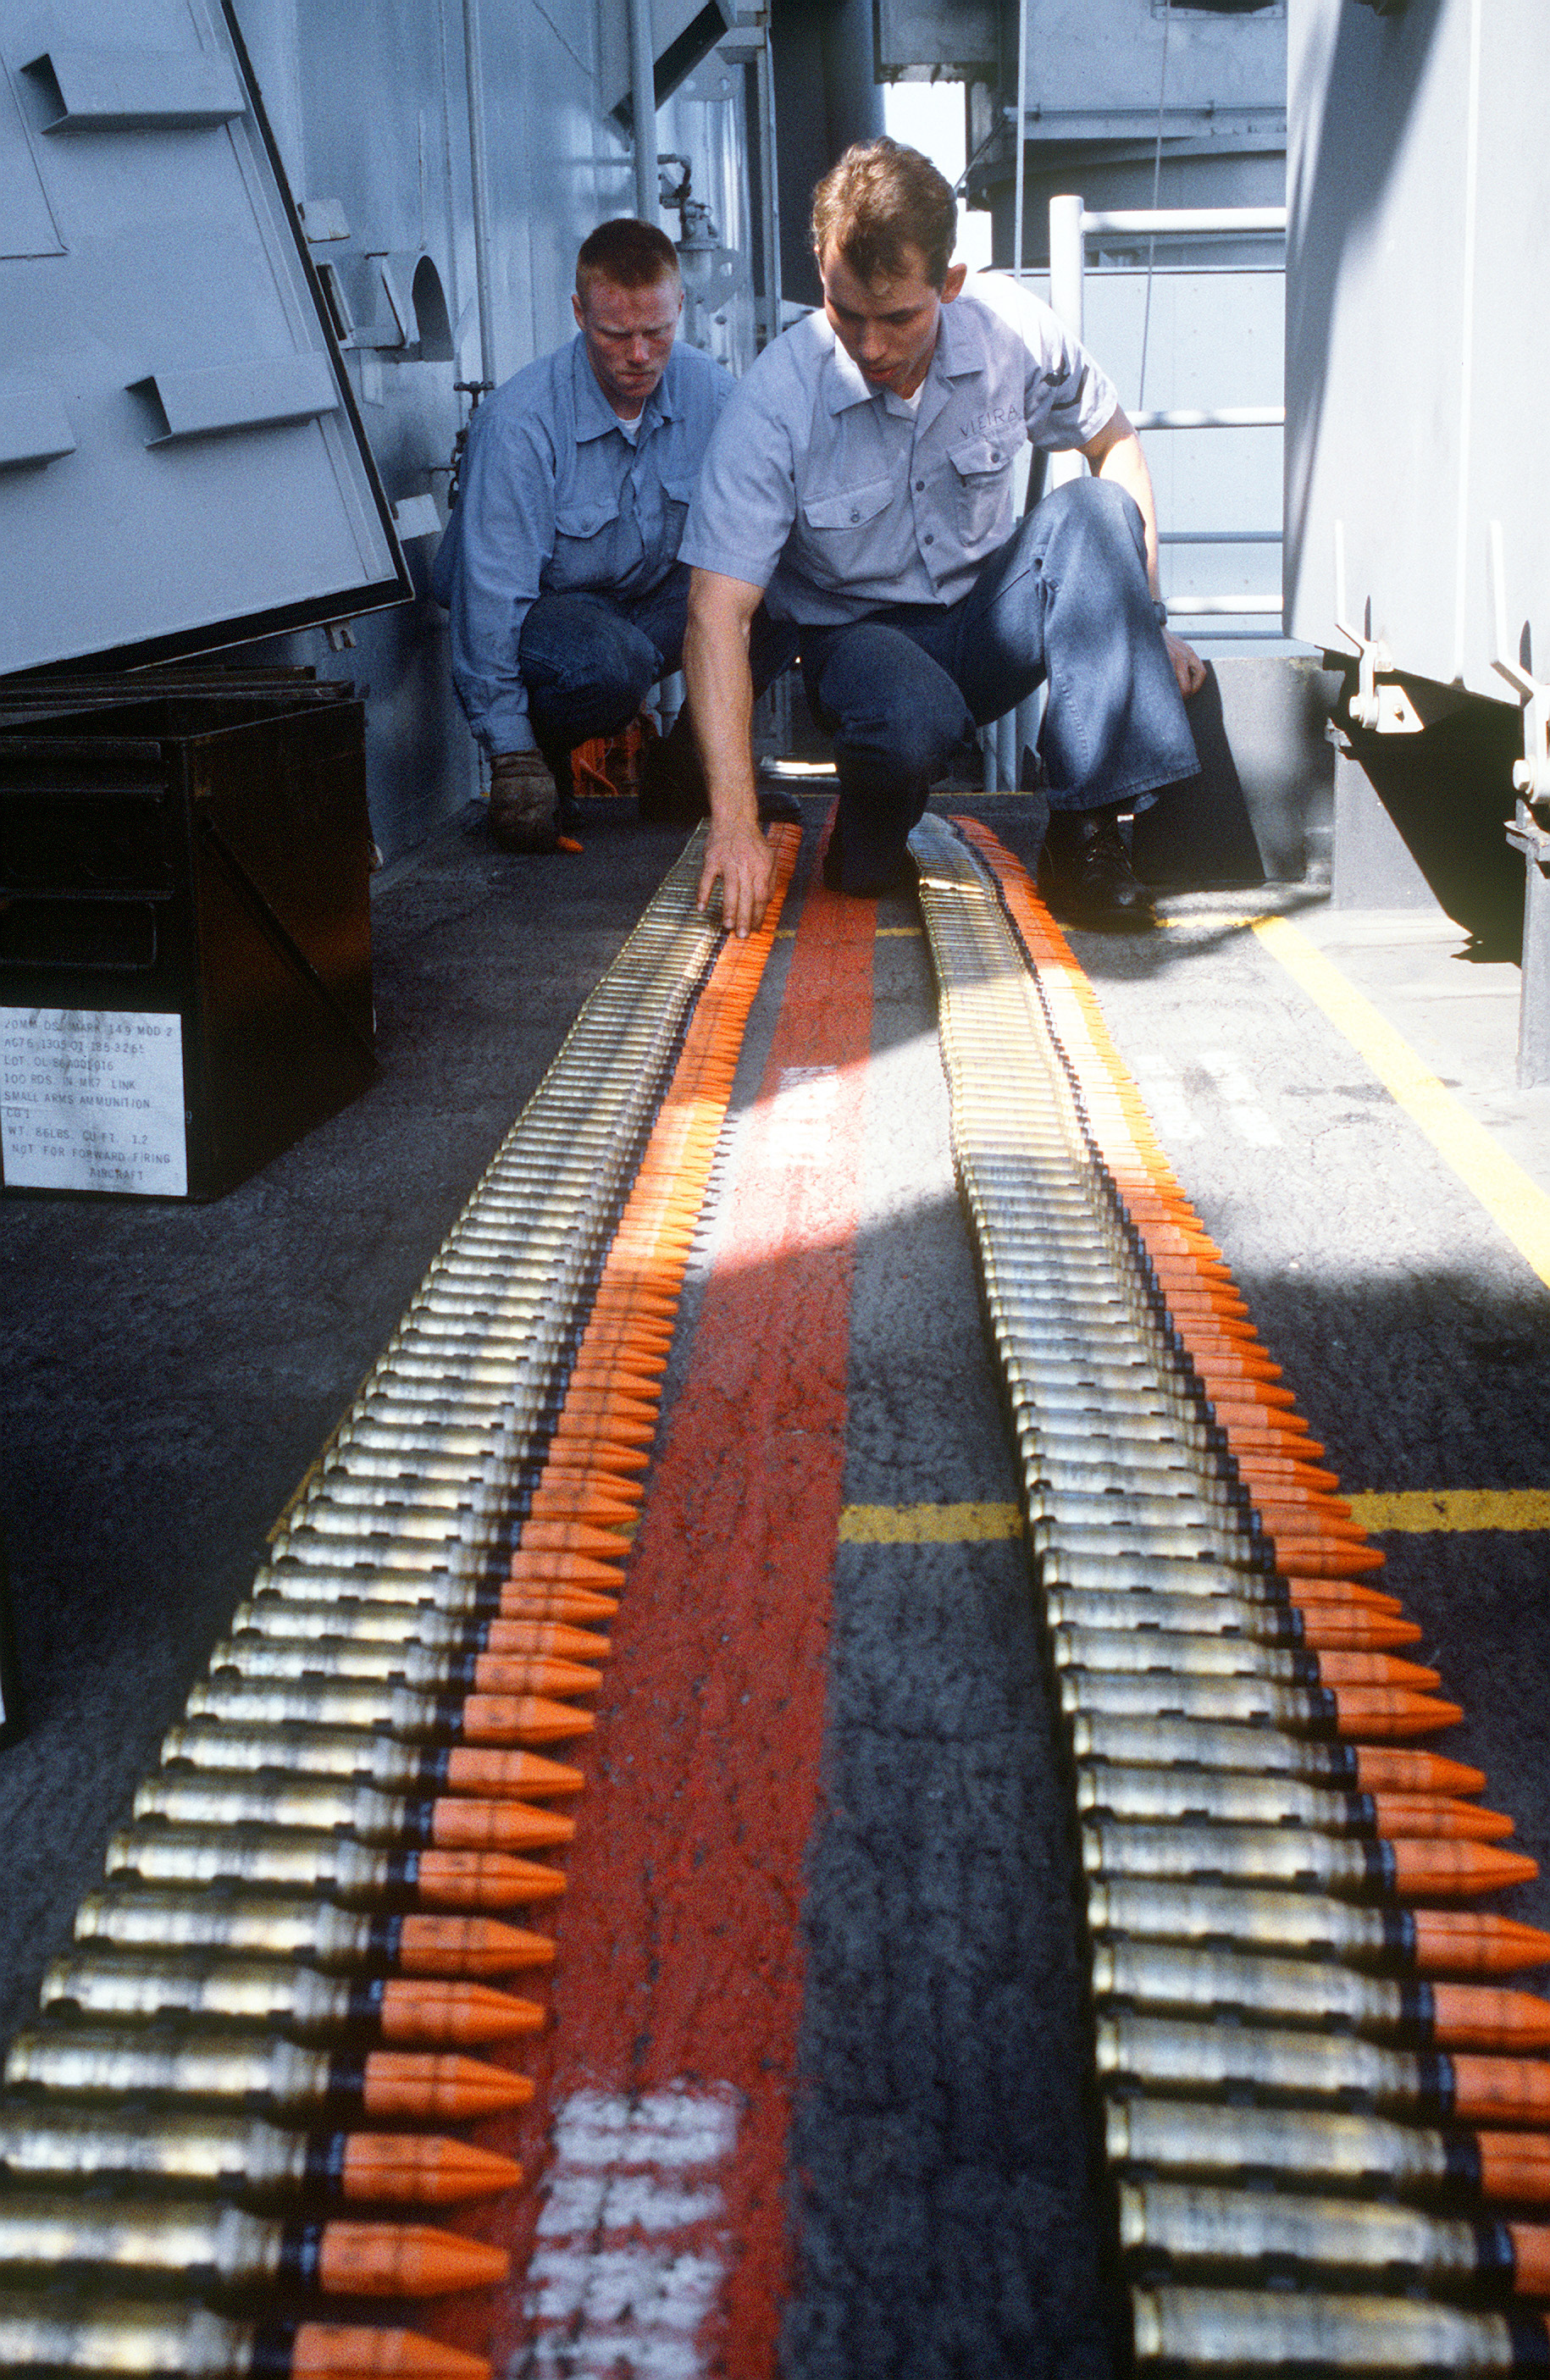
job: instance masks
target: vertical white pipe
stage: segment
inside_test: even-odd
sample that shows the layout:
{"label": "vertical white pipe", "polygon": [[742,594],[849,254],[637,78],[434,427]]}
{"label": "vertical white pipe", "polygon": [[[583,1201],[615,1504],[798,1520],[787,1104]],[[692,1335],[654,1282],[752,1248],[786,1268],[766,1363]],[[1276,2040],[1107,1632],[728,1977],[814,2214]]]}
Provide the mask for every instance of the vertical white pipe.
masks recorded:
{"label": "vertical white pipe", "polygon": [[1025,167],[1029,0],[1019,0],[1016,145],[1014,174],[1013,275],[1020,279],[1023,269],[1023,218],[1025,197]]}
{"label": "vertical white pipe", "polygon": [[1080,338],[1084,330],[1084,237],[1082,224],[1084,202],[1080,195],[1059,195],[1049,200],[1050,305],[1061,321]]}
{"label": "vertical white pipe", "polygon": [[651,0],[629,0],[629,34],[636,215],[654,225],[659,218],[660,203],[657,161],[657,123],[654,78],[655,54]]}
{"label": "vertical white pipe", "polygon": [[484,105],[484,81],[478,0],[462,0],[476,276],[476,296],[479,338],[479,379],[491,383],[497,381],[490,261],[490,202]]}

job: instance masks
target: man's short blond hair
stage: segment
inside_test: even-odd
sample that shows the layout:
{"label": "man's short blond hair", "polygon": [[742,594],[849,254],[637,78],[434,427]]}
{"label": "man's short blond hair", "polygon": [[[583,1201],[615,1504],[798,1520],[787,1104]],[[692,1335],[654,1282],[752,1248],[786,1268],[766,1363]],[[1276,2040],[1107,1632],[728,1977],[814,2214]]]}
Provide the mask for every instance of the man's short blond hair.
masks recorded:
{"label": "man's short blond hair", "polygon": [[599,279],[625,290],[653,286],[661,280],[681,278],[679,257],[672,243],[659,227],[634,217],[613,218],[598,226],[583,243],[577,257],[575,288],[584,305],[592,284]]}
{"label": "man's short blond hair", "polygon": [[851,146],[814,189],[811,228],[813,249],[820,263],[832,247],[864,283],[902,274],[909,266],[905,250],[913,247],[924,260],[926,280],[938,290],[943,286],[956,241],[957,206],[952,188],[934,164],[917,151],[884,137]]}

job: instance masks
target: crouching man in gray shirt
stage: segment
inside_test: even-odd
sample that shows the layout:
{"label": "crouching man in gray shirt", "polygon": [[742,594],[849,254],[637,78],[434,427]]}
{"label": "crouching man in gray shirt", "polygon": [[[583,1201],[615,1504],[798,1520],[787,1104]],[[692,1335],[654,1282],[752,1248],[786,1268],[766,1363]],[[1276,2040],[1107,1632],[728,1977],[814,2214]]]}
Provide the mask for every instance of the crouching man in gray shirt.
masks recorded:
{"label": "crouching man in gray shirt", "polygon": [[[834,744],[841,798],[825,877],[845,892],[870,893],[894,880],[929,792],[975,731],[1048,680],[1042,743],[1051,808],[1045,880],[1059,913],[1091,925],[1151,925],[1151,904],[1130,869],[1117,819],[1198,768],[1181,698],[1204,682],[1204,664],[1161,625],[1154,497],[1144,454],[1109,381],[1048,309],[1007,279],[951,265],[957,208],[947,181],[916,152],[884,139],[853,147],[816,188],[812,229],[826,303],[767,348],[732,396],[712,437],[679,551],[692,568],[684,667],[712,810],[700,900],[721,880],[726,918],[743,934],[763,915],[774,863],[757,826],[750,738],[749,631],[762,601],[774,620],[797,625],[808,701]],[[1014,523],[1012,466],[1026,442],[1084,454],[1096,475],[1061,486]]]}

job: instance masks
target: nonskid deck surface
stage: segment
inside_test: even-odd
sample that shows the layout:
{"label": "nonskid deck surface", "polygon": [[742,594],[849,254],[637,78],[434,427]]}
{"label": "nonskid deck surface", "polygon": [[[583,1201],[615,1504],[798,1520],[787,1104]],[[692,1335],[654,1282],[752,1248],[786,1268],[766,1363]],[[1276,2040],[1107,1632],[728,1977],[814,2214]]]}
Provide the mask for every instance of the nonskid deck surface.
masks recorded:
{"label": "nonskid deck surface", "polygon": [[[748,1033],[666,1379],[668,1402],[597,1712],[563,1913],[528,1912],[558,1939],[551,2031],[507,2058],[539,2082],[533,2106],[484,2139],[515,2151],[539,2183],[466,2224],[519,2252],[490,2342],[515,2371],[654,2369],[770,2371],[833,2372],[1105,2371],[1117,2300],[1101,2280],[1084,2092],[1087,2060],[1067,1799],[1029,1600],[1011,1464],[952,1174],[930,971],[914,902],[841,903],[807,884],[817,808]],[[1489,1488],[1532,1462],[1505,1417],[1495,1439],[1478,1394],[1459,1425],[1477,1477],[1452,1462],[1450,1385],[1457,1383],[1460,1285],[1442,1320],[1423,1295],[1410,1315],[1396,1282],[1410,1410],[1436,1409],[1432,1440],[1407,1439],[1400,1486]],[[438,998],[442,1037],[466,1032],[470,947],[488,964],[519,872],[469,843],[443,850],[404,977]],[[1187,1001],[1241,1025],[1241,941],[1222,933],[1158,965],[1156,945],[1082,944],[1141,1074]],[[1169,1147],[1229,1258],[1278,1231],[1293,1242],[1283,1141],[1244,1136],[1230,1190],[1208,1208],[1226,1131]],[[1439,1587],[1448,1563],[1484,1582],[1540,1550],[1529,1533],[1399,1539],[1412,1564],[1401,1589],[1452,1692],[1479,1651]],[[1465,1692],[1472,1743],[1529,1850],[1544,1820],[1532,1686],[1512,1704],[1491,1680]],[[1319,1344],[1288,1373],[1349,1488],[1386,1489],[1360,1404],[1318,1410]],[[1460,1199],[1449,1225],[1533,1349],[1536,1289]],[[202,1625],[151,1670],[169,1719],[246,1581],[229,1570]],[[119,1796],[79,1791],[64,1825],[89,1872],[147,1756],[127,1752]],[[17,1962],[18,2019],[91,1873],[70,1892],[38,1880],[31,1903],[54,1932]],[[0,1770],[46,1784],[66,1775],[64,1737],[45,1701],[39,1730]],[[1321,1261],[1307,1223],[1373,1195],[1334,1167],[1302,1218],[1293,1290]],[[68,1208],[7,1212],[13,1251],[69,1234]],[[1361,1061],[1321,1045],[1288,1006],[1288,1044],[1338,1075]],[[1386,1196],[1403,1207],[1409,1124],[1399,1118],[1383,1157]],[[386,1325],[341,1373],[334,1414],[407,1299],[408,1282]],[[1268,1261],[1249,1299],[1273,1356],[1288,1350],[1258,1305],[1278,1281]],[[159,1237],[208,1234],[213,1218],[165,1210]],[[151,1236],[112,1211],[127,1269]],[[478,2317],[448,2308],[447,2335],[484,2344]],[[520,1007],[525,969],[505,953],[504,996]],[[984,807],[1014,844],[1021,805]],[[1496,1905],[1541,1917],[1537,1885]],[[1381,1378],[1396,1355],[1374,1338],[1365,1355]],[[570,880],[587,902],[591,854]],[[1238,1007],[1211,987],[1224,965]]]}

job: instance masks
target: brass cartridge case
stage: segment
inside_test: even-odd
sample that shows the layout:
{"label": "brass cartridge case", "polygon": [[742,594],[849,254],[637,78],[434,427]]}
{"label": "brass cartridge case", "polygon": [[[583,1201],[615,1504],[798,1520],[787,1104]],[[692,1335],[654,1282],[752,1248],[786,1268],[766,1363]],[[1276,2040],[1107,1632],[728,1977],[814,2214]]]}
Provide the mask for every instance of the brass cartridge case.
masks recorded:
{"label": "brass cartridge case", "polygon": [[1264,1828],[1295,1824],[1323,1836],[1371,1835],[1375,1824],[1375,1806],[1368,1794],[1326,1791],[1295,1779],[1248,1776],[1235,1772],[1191,1773],[1160,1767],[1124,1767],[1105,1764],[1084,1768],[1076,1779],[1076,1805],[1080,1815],[1103,1814],[1124,1822],[1145,1821],[1173,1826],[1191,1821]]}
{"label": "brass cartridge case", "polygon": [[213,2206],[198,2199],[151,2201],[49,2192],[35,2189],[0,2192],[0,2267],[42,2268],[54,2273],[91,2270],[176,2277],[194,2288],[275,2285],[287,2277],[286,2226],[229,2204]]}
{"label": "brass cartridge case", "polygon": [[316,2185],[312,2161],[315,2136],[243,2115],[186,2114],[172,2108],[148,2113],[87,2105],[62,2104],[53,2095],[34,2105],[0,2110],[0,2173],[9,2184],[116,2178],[269,2197],[296,2195]]}
{"label": "brass cartridge case", "polygon": [[1097,1942],[1093,1951],[1091,1973],[1095,1999],[1123,2001],[1144,2013],[1205,2018],[1219,2013],[1248,2016],[1274,2024],[1342,2025],[1383,2039],[1402,2036],[1425,2018],[1433,1998],[1426,1985],[1406,1985],[1364,1974],[1333,1961],[1252,1956],[1241,1952],[1121,1940]]}
{"label": "brass cartridge case", "polygon": [[412,1741],[439,1741],[457,1734],[463,1704],[459,1694],[436,1694],[371,1679],[248,1679],[224,1670],[194,1684],[186,1706],[189,1717],[240,1726],[293,1724],[386,1730]]}
{"label": "brass cartridge case", "polygon": [[1219,2102],[1130,2095],[1108,2099],[1104,2115],[1106,2156],[1111,2167],[1236,2180],[1257,2174],[1272,2176],[1283,2184],[1367,2191],[1378,2185],[1422,2196],[1477,2181],[1479,2166],[1469,2136],[1365,2114],[1317,2109],[1265,2107],[1244,2108]]}
{"label": "brass cartridge case", "polygon": [[1224,1501],[1214,1503],[1188,1492],[1158,1494],[1128,1490],[1122,1495],[1079,1492],[1067,1488],[1049,1488],[1024,1473],[1023,1501],[1031,1520],[1061,1528],[1132,1530],[1139,1526],[1170,1529],[1214,1530],[1235,1527],[1234,1509]]}
{"label": "brass cartridge case", "polygon": [[255,1836],[240,1835],[228,1828],[177,1827],[157,1823],[120,1828],[110,1840],[104,1860],[107,1876],[133,1876],[147,1883],[189,1884],[230,1880],[268,1887],[325,1892],[345,1903],[400,1905],[412,1900],[417,1854],[379,1851],[346,1838],[275,1828]]}
{"label": "brass cartridge case", "polygon": [[[132,1810],[137,1820],[164,1820],[182,1827],[253,1827],[280,1831],[298,1830],[353,1836],[360,1841],[388,1847],[429,1848],[434,1840],[432,1801],[380,1792],[375,1788],[335,1778],[282,1774],[253,1778],[242,1774],[176,1767],[155,1772],[138,1788]],[[502,1803],[520,1821],[525,1848],[567,1841],[574,1830],[572,1821],[552,1814],[526,1813],[526,1804]],[[495,1831],[486,1838],[489,1848],[498,1848],[503,1838]],[[506,1848],[516,1847],[515,1831],[505,1837]]]}
{"label": "brass cartridge case", "polygon": [[1138,2366],[1160,2364],[1171,2373],[1217,2372],[1241,2380],[1262,2373],[1316,2372],[1331,2374],[1485,2374],[1518,2370],[1520,2338],[1532,2329],[1543,2342],[1544,2325],[1535,2318],[1469,2311],[1407,2298],[1219,2289],[1177,2286],[1132,2290],[1132,2342]]}
{"label": "brass cartridge case", "polygon": [[349,2095],[351,2067],[358,2075],[358,2065],[262,2033],[181,2027],[170,2034],[107,2024],[80,2024],[21,2032],[15,2036],[6,2055],[3,2078],[10,2088],[33,2087],[117,2099],[140,2092],[176,2098],[205,2098],[282,2111],[322,2108],[343,2091]]}
{"label": "brass cartridge case", "polygon": [[1093,1628],[1060,1624],[1050,1629],[1050,1657],[1057,1670],[1076,1669],[1114,1676],[1169,1672],[1193,1679],[1249,1678],[1296,1687],[1316,1688],[1321,1681],[1317,1657],[1300,1648],[1268,1645],[1242,1636],[1182,1634],[1154,1628]]}
{"label": "brass cartridge case", "polygon": [[1089,1884],[1086,1900],[1088,1928],[1095,1935],[1177,1943],[1229,1943],[1241,1949],[1337,1958],[1361,1965],[1408,1959],[1413,1947],[1413,1924],[1402,1910],[1360,1907],[1312,1891],[1237,1889],[1228,1886],[1158,1879],[1112,1877]]}
{"label": "brass cartridge case", "polygon": [[1097,2071],[1104,2083],[1126,2080],[1149,2090],[1179,2092],[1194,2098],[1213,2091],[1252,2090],[1272,2100],[1338,2100],[1344,2095],[1359,2095],[1382,2109],[1407,2109],[1432,2119],[1450,2114],[1450,2096],[1446,2088],[1447,2060],[1386,2049],[1353,2036],[1241,2025],[1198,2023],[1109,2012],[1099,2014],[1096,2029]]}
{"label": "brass cartridge case", "polygon": [[1248,1592],[1200,1596],[1121,1589],[1110,1595],[1101,1590],[1053,1587],[1046,1590],[1045,1617],[1049,1627],[1131,1633],[1157,1629],[1168,1635],[1204,1636],[1224,1633],[1238,1634],[1255,1643],[1302,1645],[1302,1617],[1281,1595],[1252,1590],[1275,1585],[1250,1577],[1241,1578]]}
{"label": "brass cartridge case", "polygon": [[326,1971],[345,1973],[391,1964],[396,1957],[401,1921],[394,1916],[358,1912],[315,1895],[297,1898],[123,1886],[87,1895],[78,1906],[74,1923],[75,1939],[129,1949],[200,1951],[304,1962]]}
{"label": "brass cartridge case", "polygon": [[1138,1672],[1127,1675],[1072,1669],[1060,1672],[1059,1684],[1061,1710],[1070,1718],[1080,1714],[1138,1718],[1162,1717],[1236,1724],[1265,1722],[1281,1730],[1331,1733],[1335,1728],[1339,1708],[1333,1692],[1323,1687],[1295,1688],[1257,1677],[1201,1677],[1166,1671]]}
{"label": "brass cartridge case", "polygon": [[275,2325],[226,2319],[187,2300],[104,2301],[94,2293],[74,2303],[55,2291],[0,2289],[0,2371],[35,2374],[89,2373],[186,2380],[243,2380],[276,2370],[272,2353],[260,2357],[260,2330],[273,2338]]}
{"label": "brass cartridge case", "polygon": [[143,2018],[172,2014],[280,2027],[296,2038],[327,2040],[375,2021],[381,2008],[381,1980],[346,1981],[304,1967],[292,1967],[267,1960],[190,1955],[187,1950],[139,1951],[88,1948],[54,1959],[44,1971],[39,2006],[47,2012],[75,2008],[90,2018]]}
{"label": "brass cartridge case", "polygon": [[1122,2254],[1181,2276],[1213,2274],[1225,2278],[1232,2267],[1245,2268],[1243,2278],[1268,2263],[1316,2280],[1416,2280],[1447,2288],[1492,2281],[1510,2287],[1514,2265],[1511,2238],[1504,2225],[1436,2217],[1403,2205],[1167,2182],[1120,2182],[1119,2237]]}
{"label": "brass cartridge case", "polygon": [[[430,1693],[474,1690],[481,1667],[499,1661],[502,1673],[510,1673],[514,1682],[488,1691],[506,1693],[578,1694],[593,1691],[600,1682],[599,1673],[581,1664],[556,1662],[544,1657],[490,1657],[412,1645],[358,1642],[345,1638],[297,1641],[248,1634],[220,1642],[211,1654],[212,1671],[229,1670],[247,1679],[341,1678],[403,1683]],[[519,1672],[532,1682],[515,1682]]]}
{"label": "brass cartridge case", "polygon": [[444,1781],[451,1747],[434,1749],[386,1734],[357,1728],[299,1728],[243,1726],[196,1718],[170,1729],[163,1738],[160,1754],[162,1767],[183,1763],[201,1772],[282,1770],[315,1780],[347,1779],[371,1785],[386,1792],[434,1794],[457,1791]]}
{"label": "brass cartridge case", "polygon": [[1253,1885],[1307,1884],[1336,1894],[1368,1898],[1393,1886],[1392,1847],[1385,1842],[1341,1840],[1274,1826],[1194,1824],[1169,1826],[1132,1825],[1089,1819],[1081,1828],[1081,1852],[1084,1874],[1096,1877],[1157,1877],[1183,1881],[1229,1879]]}

